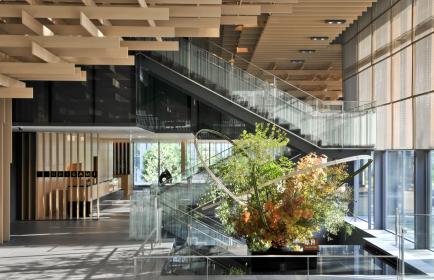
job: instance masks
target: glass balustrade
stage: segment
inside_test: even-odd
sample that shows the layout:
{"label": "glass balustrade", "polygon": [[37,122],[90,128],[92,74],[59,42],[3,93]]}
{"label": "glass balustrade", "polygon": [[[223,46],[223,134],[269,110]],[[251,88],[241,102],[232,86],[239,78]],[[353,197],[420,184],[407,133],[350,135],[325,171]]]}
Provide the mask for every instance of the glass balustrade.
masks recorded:
{"label": "glass balustrade", "polygon": [[[321,100],[313,97],[306,92],[292,86],[291,91],[285,91],[266,81],[234,65],[225,59],[197,46],[186,40],[180,40],[179,52],[152,52],[151,56],[155,59],[182,74],[198,82],[235,103],[240,105],[268,121],[275,123],[287,130],[297,134],[314,144],[326,147],[362,147],[373,146],[375,137],[375,112],[370,103],[353,103],[342,106],[339,111],[332,110],[330,105],[323,104]],[[298,96],[307,97],[302,101]]]}
{"label": "glass balustrade", "polygon": [[[399,279],[396,267],[398,258],[391,256],[378,256],[367,254],[346,254],[334,255],[320,252],[319,254],[293,255],[265,255],[261,256],[255,255],[231,255],[209,256],[176,255],[170,256],[136,257],[133,260],[136,279],[157,279],[183,276],[189,279],[271,279],[308,279],[330,279],[334,278],[343,279]],[[418,279],[430,279],[425,275],[417,275]]]}

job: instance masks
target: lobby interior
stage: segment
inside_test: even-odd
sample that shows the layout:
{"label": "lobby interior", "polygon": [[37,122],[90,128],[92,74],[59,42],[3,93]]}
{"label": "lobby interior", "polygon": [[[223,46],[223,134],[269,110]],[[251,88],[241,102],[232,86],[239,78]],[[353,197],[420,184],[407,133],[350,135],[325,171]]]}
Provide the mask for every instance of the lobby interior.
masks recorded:
{"label": "lobby interior", "polygon": [[97,0],[5,0],[0,5],[0,279],[392,279],[434,279],[434,0],[425,0]]}

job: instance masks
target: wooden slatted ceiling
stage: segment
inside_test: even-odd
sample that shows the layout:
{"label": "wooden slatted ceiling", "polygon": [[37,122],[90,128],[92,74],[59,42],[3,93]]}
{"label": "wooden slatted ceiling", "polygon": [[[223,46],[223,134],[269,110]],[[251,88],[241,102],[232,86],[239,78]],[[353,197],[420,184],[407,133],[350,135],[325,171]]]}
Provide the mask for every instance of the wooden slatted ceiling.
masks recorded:
{"label": "wooden slatted ceiling", "polygon": [[[283,79],[323,99],[335,99],[342,96],[341,70],[342,66],[342,51],[340,45],[330,45],[331,42],[375,1],[349,0],[301,0],[293,4],[292,14],[288,16],[276,14],[270,15],[256,46],[251,55],[251,62],[274,73]],[[325,19],[346,19],[345,25],[331,25],[324,23]],[[327,36],[330,40],[322,41],[311,41],[310,36]],[[298,51],[301,49],[313,49],[317,51],[312,54],[303,54]],[[303,64],[293,64],[290,60],[304,60]],[[250,71],[255,72],[252,67]],[[251,0],[256,2],[261,0]],[[262,78],[271,78],[266,76]]]}
{"label": "wooden slatted ceiling", "polygon": [[[281,73],[280,77],[305,89],[317,92],[334,91],[333,96],[338,96],[342,89],[337,86],[342,76],[328,71],[341,69],[341,48],[329,45],[332,40],[371,4],[372,0],[246,0],[241,3],[233,0],[171,0],[11,0],[0,2],[0,62],[12,61],[30,68],[37,67],[35,63],[45,63],[54,69],[59,66],[80,64],[89,65],[130,65],[134,63],[133,57],[128,55],[128,50],[178,50],[177,41],[165,41],[165,38],[188,37],[222,37],[219,42],[234,52],[239,48],[243,50],[239,55],[265,69],[302,71],[307,70],[319,70],[313,74],[298,75],[293,72]],[[9,73],[11,79],[24,80],[68,80],[76,81],[85,79],[85,73],[73,67],[74,71],[54,74],[45,67],[38,67],[36,73]],[[324,23],[324,19],[336,18],[348,20],[345,25],[331,26]],[[301,48],[313,48],[317,50],[316,54],[302,55],[297,50]],[[328,36],[331,40],[324,42],[313,42],[308,37],[317,36]],[[287,62],[291,59],[302,59],[306,62],[301,65],[293,65]],[[137,37],[138,41],[127,41],[122,38]],[[1,70],[0,74],[9,75]],[[146,36],[151,39],[143,41]],[[247,66],[241,63],[242,68]]]}
{"label": "wooden slatted ceiling", "polygon": [[[251,27],[257,26],[258,16],[264,13],[291,13],[293,0],[280,0],[279,6],[270,6],[268,2],[254,1],[250,4],[241,5],[235,1],[226,2],[222,5],[222,0],[7,0],[0,3],[0,71],[4,81],[23,80],[53,80],[82,81],[86,79],[86,74],[74,65],[133,65],[134,57],[128,55],[128,51],[158,50],[171,51],[179,50],[177,41],[165,41],[165,38],[188,37],[220,37],[220,26],[241,25]],[[18,83],[4,82],[0,87],[17,87]],[[17,97],[29,96],[29,88],[23,96],[23,90],[17,91]],[[10,91],[4,91],[3,97],[11,97]],[[129,41],[123,38],[135,38],[139,40]],[[12,67],[9,71],[6,66]]]}

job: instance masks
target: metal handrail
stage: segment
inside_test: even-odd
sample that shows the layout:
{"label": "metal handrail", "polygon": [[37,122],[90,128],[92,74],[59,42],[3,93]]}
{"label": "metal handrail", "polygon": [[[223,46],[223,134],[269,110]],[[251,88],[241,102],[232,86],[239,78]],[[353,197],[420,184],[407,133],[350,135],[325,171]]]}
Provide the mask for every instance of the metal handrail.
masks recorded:
{"label": "metal handrail", "polygon": [[[276,79],[303,93],[313,99],[322,104],[324,104],[322,100],[318,98],[304,90],[303,90],[296,86],[284,80],[267,70],[262,68],[255,64],[235,54],[223,47],[212,41],[208,40],[209,43],[214,46],[226,52],[232,56],[234,58],[236,58],[248,64],[273,77],[273,79]],[[253,77],[254,75],[249,72]],[[259,78],[255,76],[255,77],[259,79]]]}

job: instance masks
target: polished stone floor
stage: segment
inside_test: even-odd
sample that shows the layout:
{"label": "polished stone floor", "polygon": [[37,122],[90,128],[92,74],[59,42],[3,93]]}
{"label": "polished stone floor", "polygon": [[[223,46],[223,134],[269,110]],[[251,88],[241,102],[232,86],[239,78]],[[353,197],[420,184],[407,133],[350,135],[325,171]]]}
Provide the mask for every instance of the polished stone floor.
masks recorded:
{"label": "polished stone floor", "polygon": [[0,247],[0,279],[126,279],[132,277],[132,258],[140,246],[140,241],[132,241],[128,239],[128,223],[129,201],[117,200],[107,200],[102,202],[101,218],[96,221],[89,220],[75,221],[56,221],[16,222],[11,229],[12,234],[11,241]]}
{"label": "polished stone floor", "polygon": [[[152,264],[152,261],[146,260],[139,274],[135,276],[133,261],[142,242],[129,240],[129,201],[119,199],[121,195],[110,198],[101,203],[101,216],[99,220],[61,221],[15,222],[12,227],[12,240],[4,245],[0,246],[0,279],[127,279],[174,279],[178,280],[189,279],[264,279],[268,280],[279,279],[397,279],[394,275],[369,275],[253,275],[212,275],[213,273],[198,275],[161,275],[162,269],[162,264]],[[343,259],[338,261],[334,260],[324,260],[324,269],[328,268],[327,274],[341,274],[331,269],[338,267],[344,267],[353,272],[353,259],[347,262]],[[149,246],[144,247],[149,254],[168,255],[174,240],[156,245],[151,252],[147,251]],[[358,252],[348,250],[347,255],[353,255]],[[372,270],[372,262],[367,268]],[[424,279],[420,277],[410,279]],[[358,267],[366,267],[366,264]],[[376,271],[378,266],[374,265]],[[162,262],[167,263],[167,259]]]}

